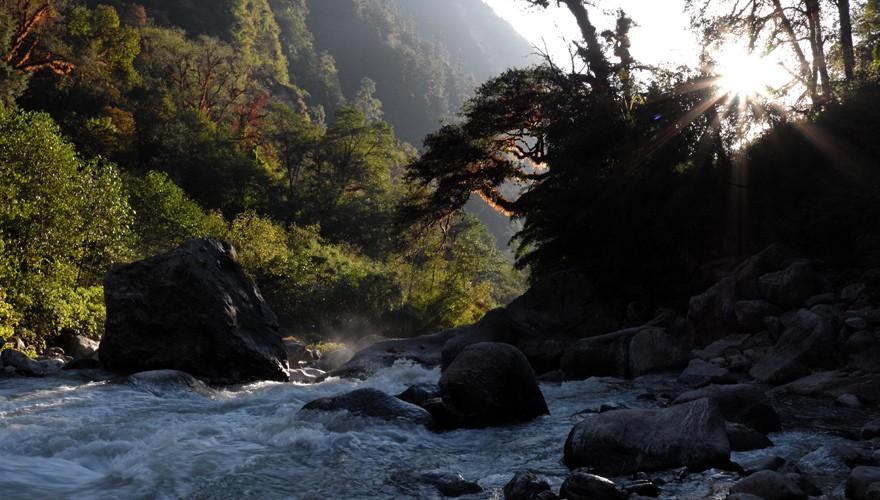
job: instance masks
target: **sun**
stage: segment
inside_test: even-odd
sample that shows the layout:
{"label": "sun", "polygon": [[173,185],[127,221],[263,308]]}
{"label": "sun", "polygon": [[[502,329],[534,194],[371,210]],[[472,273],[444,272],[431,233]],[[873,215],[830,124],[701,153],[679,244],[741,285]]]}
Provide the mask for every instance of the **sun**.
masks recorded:
{"label": "sun", "polygon": [[718,76],[716,84],[720,94],[733,98],[750,98],[767,97],[785,85],[790,77],[780,63],[771,56],[762,56],[742,48],[731,45],[726,45],[712,57],[715,61],[714,71]]}

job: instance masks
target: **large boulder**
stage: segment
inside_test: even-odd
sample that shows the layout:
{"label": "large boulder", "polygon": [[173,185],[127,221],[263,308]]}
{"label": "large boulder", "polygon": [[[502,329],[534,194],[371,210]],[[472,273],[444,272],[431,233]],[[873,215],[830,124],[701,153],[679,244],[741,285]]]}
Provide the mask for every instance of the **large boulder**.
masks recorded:
{"label": "large boulder", "polygon": [[762,275],[784,269],[790,260],[789,250],[776,244],[769,246],[758,253],[741,262],[732,273],[736,280],[736,293],[739,298],[746,300],[763,299],[760,289],[759,280]]}
{"label": "large boulder", "polygon": [[277,319],[250,278],[243,271],[231,244],[215,239],[190,239],[172,251],[113,269],[106,276],[104,282],[107,317],[105,332],[98,351],[101,362],[112,371],[129,373],[161,369],[172,369],[186,372],[215,384],[239,383],[257,380],[286,381],[287,354],[278,329]]}
{"label": "large boulder", "polygon": [[745,384],[736,384],[732,385],[713,385],[682,394],[672,401],[673,405],[688,403],[708,398],[717,405],[726,421],[743,424],[756,430],[766,433],[782,430],[779,417],[771,402],[761,389],[753,385]]}
{"label": "large boulder", "polygon": [[726,277],[701,294],[690,298],[687,318],[689,331],[698,345],[704,346],[738,332],[738,326],[735,307],[736,301],[736,279],[732,277]]}
{"label": "large boulder", "polygon": [[777,342],[766,356],[758,360],[749,373],[755,379],[769,384],[778,385],[793,381],[809,374],[817,368],[833,369],[837,364],[837,354],[839,350],[836,331],[830,320],[805,309],[800,309],[793,317]]}
{"label": "large boulder", "polygon": [[565,463],[571,468],[591,467],[602,473],[620,475],[636,472],[686,466],[695,470],[703,470],[710,467],[728,465],[730,456],[730,449],[723,415],[716,405],[705,398],[693,402],[661,409],[626,409],[604,412],[588,418],[575,426],[569,434],[564,450]]}
{"label": "large boulder", "polygon": [[765,500],[806,500],[808,497],[801,489],[796,482],[784,475],[778,472],[769,470],[764,470],[749,476],[735,483],[730,489],[730,494],[749,494],[754,495]]}
{"label": "large boulder", "polygon": [[419,406],[406,402],[373,388],[364,388],[355,390],[336,396],[317,399],[302,406],[304,410],[341,411],[347,411],[351,414],[391,421],[398,420],[405,421],[429,427],[432,423],[432,418],[428,412]]}
{"label": "large boulder", "polygon": [[560,361],[560,369],[568,380],[579,380],[594,376],[603,376],[623,378],[635,378],[651,372],[686,366],[690,357],[691,340],[684,332],[674,328],[670,329],[650,324],[645,326],[632,328],[597,336],[581,339],[568,346]]}
{"label": "large boulder", "polygon": [[759,278],[759,288],[764,298],[773,303],[787,309],[801,308],[811,296],[817,295],[829,288],[824,279],[808,264],[801,262],[797,262],[783,270],[765,274]]}
{"label": "large boulder", "polygon": [[478,343],[466,347],[443,372],[438,383],[443,404],[451,415],[457,415],[456,421],[446,424],[458,427],[485,427],[527,421],[549,412],[533,371],[524,355],[512,345],[498,343]]}
{"label": "large boulder", "polygon": [[880,467],[860,466],[852,470],[852,472],[846,483],[845,490],[846,498],[857,500],[875,500],[880,497]]}
{"label": "large boulder", "polygon": [[7,372],[13,372],[19,375],[34,377],[44,377],[48,372],[47,368],[39,362],[32,359],[19,350],[6,348],[0,354],[0,366],[3,366]]}

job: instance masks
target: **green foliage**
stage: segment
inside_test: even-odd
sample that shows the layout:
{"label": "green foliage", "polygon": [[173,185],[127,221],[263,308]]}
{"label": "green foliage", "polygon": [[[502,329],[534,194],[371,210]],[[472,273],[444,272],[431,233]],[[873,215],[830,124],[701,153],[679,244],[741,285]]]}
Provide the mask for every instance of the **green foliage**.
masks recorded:
{"label": "green foliage", "polygon": [[212,227],[209,217],[198,204],[194,201],[164,173],[150,170],[144,177],[130,177],[128,181],[128,189],[130,193],[130,202],[135,213],[134,232],[139,236],[137,246],[139,255],[148,256],[172,249],[188,238],[223,234]]}
{"label": "green foliage", "polygon": [[85,334],[97,334],[99,327],[100,299],[92,288],[112,262],[127,259],[130,253],[132,214],[119,175],[113,165],[82,161],[69,143],[62,138],[58,126],[46,114],[19,112],[0,115],[0,237],[4,243],[0,274],[8,302],[23,319],[22,326],[33,332],[38,340],[67,327],[81,328]]}

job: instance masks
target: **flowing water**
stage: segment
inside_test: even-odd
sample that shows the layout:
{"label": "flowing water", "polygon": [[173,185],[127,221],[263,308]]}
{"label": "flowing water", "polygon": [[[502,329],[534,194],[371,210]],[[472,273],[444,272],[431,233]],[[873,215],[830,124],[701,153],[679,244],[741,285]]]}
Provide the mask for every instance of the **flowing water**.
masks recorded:
{"label": "flowing water", "polygon": [[[637,397],[647,392],[660,394],[673,388],[669,378],[647,378],[634,382],[606,378],[541,386],[552,414],[529,423],[500,429],[459,430],[437,434],[415,425],[356,417],[345,412],[327,413],[300,410],[306,402],[361,387],[373,387],[395,395],[414,383],[438,381],[439,372],[401,362],[366,381],[330,380],[321,384],[259,383],[223,389],[213,398],[180,389],[164,389],[79,380],[75,378],[0,379],[0,499],[68,498],[119,499],[185,498],[190,499],[251,498],[338,499],[383,498],[441,498],[436,488],[399,481],[401,477],[431,471],[458,473],[483,487],[484,492],[463,497],[471,499],[502,498],[501,489],[518,470],[529,469],[547,480],[556,492],[569,471],[562,463],[563,444],[571,427],[585,417],[583,412],[610,401],[637,408],[656,405]],[[677,471],[661,471],[651,475],[666,481],[663,498],[723,498],[734,478],[729,474],[713,470],[676,480]],[[844,440],[833,435],[790,432],[771,436],[777,444],[773,454]]]}

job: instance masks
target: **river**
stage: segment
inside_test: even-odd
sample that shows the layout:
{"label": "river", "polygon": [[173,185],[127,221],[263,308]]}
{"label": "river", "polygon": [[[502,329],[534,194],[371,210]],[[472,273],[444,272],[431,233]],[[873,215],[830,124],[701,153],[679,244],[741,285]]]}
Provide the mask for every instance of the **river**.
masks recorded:
{"label": "river", "polygon": [[[332,413],[301,411],[302,405],[317,398],[334,395],[359,387],[373,387],[395,395],[414,383],[438,381],[440,372],[405,363],[399,363],[366,381],[330,380],[320,384],[260,383],[224,388],[214,399],[182,389],[175,390],[86,381],[73,376],[41,378],[0,378],[0,498],[154,499],[289,498],[299,499],[442,498],[434,487],[409,484],[396,479],[414,473],[430,471],[459,474],[483,487],[485,492],[462,497],[468,499],[503,498],[501,490],[517,470],[529,469],[547,480],[556,492],[569,471],[562,463],[562,447],[570,428],[586,416],[583,412],[610,401],[633,407],[652,407],[655,403],[638,398],[643,394],[677,390],[671,377],[645,377],[635,382],[595,378],[584,381],[541,384],[551,414],[526,424],[504,428],[434,433],[418,426],[357,417],[343,412]],[[659,471],[651,477],[664,479],[662,498],[723,498],[735,478],[729,473],[711,470],[676,480],[677,471]],[[746,460],[768,454],[799,456],[823,444],[848,443],[844,438],[828,433],[805,434],[796,430],[772,435],[776,448],[734,455],[734,460]]]}

